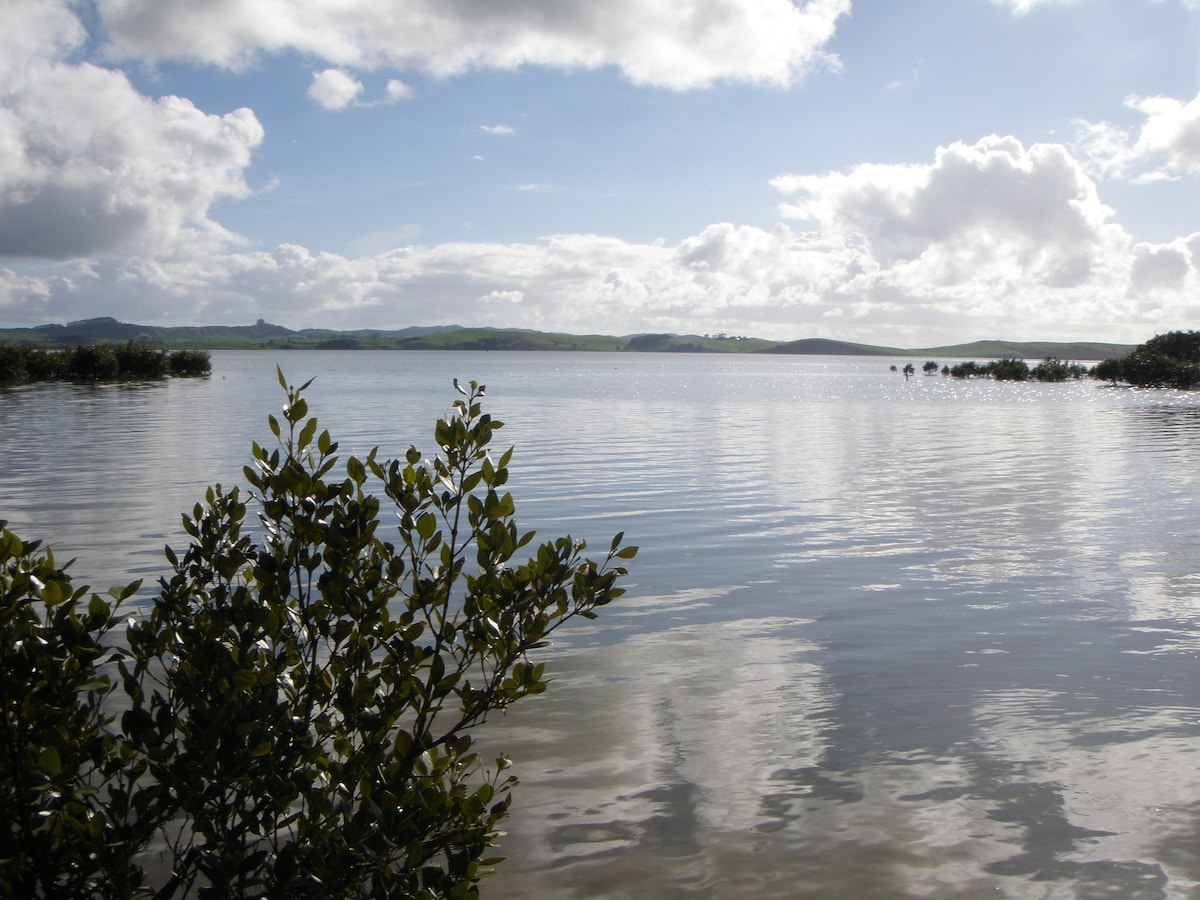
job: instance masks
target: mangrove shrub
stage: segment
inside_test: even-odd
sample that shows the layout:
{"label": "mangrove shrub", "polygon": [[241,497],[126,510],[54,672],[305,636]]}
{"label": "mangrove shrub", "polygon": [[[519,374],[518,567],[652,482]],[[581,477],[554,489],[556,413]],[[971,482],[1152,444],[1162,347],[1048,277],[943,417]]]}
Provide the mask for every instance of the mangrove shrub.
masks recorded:
{"label": "mangrove shrub", "polygon": [[[483,387],[472,382],[435,429],[436,453],[427,457],[413,447],[400,459],[381,459],[376,450],[340,461],[335,441],[308,414],[305,388],[289,387],[280,372],[286,398],[282,418],[268,417],[274,446],[253,445],[244,488],[215,485],[182,521],[191,543],[181,551],[166,549],[169,568],[146,615],[133,619],[122,647],[109,638],[117,605],[138,587],[86,600],[54,561],[5,531],[0,582],[7,598],[1,652],[44,654],[10,672],[5,683],[3,784],[27,786],[5,798],[14,815],[0,854],[0,893],[51,894],[63,883],[109,896],[125,896],[143,878],[158,897],[475,897],[514,784],[506,759],[480,760],[472,731],[513,702],[545,690],[544,664],[531,656],[558,627],[621,596],[622,563],[637,553],[616,535],[598,564],[583,557],[584,543],[565,536],[533,545],[533,533],[518,531],[513,498],[505,491],[512,448],[493,456],[492,439],[502,425],[481,410]],[[151,833],[166,859],[165,873],[148,876],[141,866]],[[120,687],[124,710],[115,722],[100,701]],[[40,693],[51,679],[56,687],[46,701]]]}
{"label": "mangrove shrub", "polygon": [[132,342],[121,345],[92,344],[50,349],[19,344],[0,344],[0,382],[66,379],[81,381],[106,381],[124,379],[149,379],[167,376],[191,377],[211,374],[211,360],[208,351],[194,349],[164,350]]}
{"label": "mangrove shrub", "polygon": [[1123,381],[1131,385],[1142,387],[1170,387],[1184,389],[1200,385],[1200,331],[1176,331],[1158,335],[1135,348],[1131,353],[1120,359],[1107,359],[1096,365],[1090,374],[1095,378],[1112,382]]}

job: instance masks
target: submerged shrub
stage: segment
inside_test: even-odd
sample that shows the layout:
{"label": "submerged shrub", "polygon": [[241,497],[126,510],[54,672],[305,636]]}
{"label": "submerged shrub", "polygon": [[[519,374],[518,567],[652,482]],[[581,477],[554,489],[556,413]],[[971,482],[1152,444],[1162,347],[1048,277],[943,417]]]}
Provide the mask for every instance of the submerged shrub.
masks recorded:
{"label": "submerged shrub", "polygon": [[1070,379],[1079,379],[1085,376],[1088,372],[1087,368],[1076,363],[1066,362],[1057,358],[1048,356],[1036,365],[1031,372],[1032,377],[1041,382],[1064,382]]}
{"label": "submerged shrub", "polygon": [[1027,363],[1023,360],[1011,358],[1006,358],[989,364],[988,369],[994,379],[1004,381],[1027,381],[1031,372]]}
{"label": "submerged shrub", "polygon": [[119,365],[116,354],[110,346],[99,344],[77,346],[71,349],[66,373],[73,378],[88,380],[108,380],[116,378],[119,373]]}
{"label": "submerged shrub", "polygon": [[26,366],[27,352],[23,346],[14,344],[0,344],[0,382],[22,380],[26,377],[27,370]]}
{"label": "submerged shrub", "polygon": [[124,378],[159,378],[169,373],[169,359],[165,351],[154,348],[146,344],[138,344],[131,341],[115,350],[120,376]]}
{"label": "submerged shrub", "polygon": [[1129,354],[1119,360],[1106,360],[1094,367],[1091,373],[1092,377],[1117,383],[1120,379],[1131,385],[1142,387],[1168,387],[1184,389],[1200,386],[1200,331],[1176,331],[1158,335],[1137,347]]}
{"label": "submerged shrub", "polygon": [[1095,379],[1109,381],[1115,386],[1121,377],[1121,360],[1109,358],[1098,363],[1088,372],[1089,376]]}
{"label": "submerged shrub", "polygon": [[26,377],[31,380],[49,380],[68,376],[71,360],[71,351],[65,348],[50,350],[39,348],[30,348],[26,357]]}
{"label": "submerged shrub", "polygon": [[988,369],[974,361],[965,361],[954,365],[950,370],[949,374],[956,378],[963,379],[973,377],[982,377],[988,373]]}
{"label": "submerged shrub", "polygon": [[193,349],[181,349],[170,352],[169,369],[172,375],[184,377],[191,377],[207,375],[211,373],[211,360],[208,351]]}
{"label": "submerged shrub", "polygon": [[107,381],[125,378],[148,379],[170,375],[186,377],[211,374],[211,360],[208,351],[189,349],[170,352],[131,341],[115,348],[103,344],[83,345],[67,348],[48,349],[11,344],[0,344],[0,381],[38,381],[65,378],[92,381]]}

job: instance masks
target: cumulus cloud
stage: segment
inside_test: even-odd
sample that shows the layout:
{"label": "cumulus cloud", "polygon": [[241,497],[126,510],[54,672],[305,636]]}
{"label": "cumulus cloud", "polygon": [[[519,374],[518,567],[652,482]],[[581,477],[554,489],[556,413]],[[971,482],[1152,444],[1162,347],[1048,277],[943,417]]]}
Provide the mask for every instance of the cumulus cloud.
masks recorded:
{"label": "cumulus cloud", "polygon": [[522,303],[524,298],[523,292],[511,290],[506,291],[494,290],[483,295],[478,298],[479,303],[487,305],[490,304],[506,304],[513,305]]}
{"label": "cumulus cloud", "polygon": [[958,143],[938,150],[932,165],[883,166],[866,164],[844,172],[812,176],[782,175],[771,183],[796,199],[782,207],[783,215],[816,221],[825,235],[840,238],[850,246],[860,241],[868,258],[863,265],[880,267],[881,277],[907,294],[977,292],[993,297],[1001,285],[1031,291],[1074,288],[1089,283],[1128,242],[1123,233],[1108,221],[1113,211],[1101,203],[1094,183],[1061,145],[1036,144],[1026,150],[1015,138],[990,136],[972,145]]}
{"label": "cumulus cloud", "polygon": [[1171,250],[1134,245],[1127,233],[1114,224],[1084,166],[1061,145],[1039,144],[1026,148],[1014,138],[991,136],[971,145],[959,143],[938,150],[932,164],[896,166],[863,165],[841,173],[781,176],[772,183],[792,199],[781,208],[785,215],[814,222],[823,236],[859,250],[856,266],[860,274],[846,282],[841,292],[859,291],[860,303],[878,313],[888,307],[915,323],[939,311],[959,322],[977,321],[977,331],[994,333],[1005,322],[1020,322],[1026,334],[1074,332],[1106,322],[1127,321],[1169,307],[1177,314],[1195,307],[1185,292],[1196,285],[1194,262]]}
{"label": "cumulus cloud", "polygon": [[1130,292],[1137,296],[1152,295],[1160,290],[1179,292],[1187,288],[1189,274],[1192,270],[1193,255],[1184,242],[1157,246],[1140,243],[1134,250],[1130,280]]}
{"label": "cumulus cloud", "polygon": [[416,236],[410,231],[380,236],[356,258],[284,244],[271,251],[225,252],[182,241],[151,259],[111,260],[46,275],[0,268],[0,303],[9,322],[33,322],[118,312],[127,319],[200,321],[241,322],[260,317],[298,326],[337,327],[459,323],[580,332],[730,332],[779,338],[817,336],[908,346],[958,342],[964,333],[1022,338],[1062,336],[1110,340],[1171,328],[1200,317],[1200,234],[1161,244],[1135,243],[1113,220],[1082,164],[1059,144],[1024,145],[1012,137],[993,136],[942,148],[924,165],[867,165],[816,175],[783,175],[772,182],[784,194],[783,214],[799,222],[767,228],[717,222],[676,243],[636,243],[598,234],[563,234],[523,243],[460,242],[395,246]]}
{"label": "cumulus cloud", "polygon": [[353,104],[363,91],[363,84],[340,69],[327,69],[314,74],[308,90],[308,97],[327,110],[336,111],[344,109]]}
{"label": "cumulus cloud", "polygon": [[168,96],[154,100],[137,93],[123,73],[72,59],[87,37],[67,5],[41,0],[15,0],[6,8],[5,27],[0,34],[0,222],[0,257],[64,258],[121,251],[153,252],[186,232],[194,239],[218,243],[229,236],[207,214],[217,198],[244,196],[249,191],[242,175],[264,133],[253,112],[243,108],[223,116],[206,115],[186,99]]}
{"label": "cumulus cloud", "polygon": [[1109,123],[1079,123],[1078,145],[1082,154],[1088,159],[1094,171],[1103,176],[1128,178],[1143,182],[1183,176],[1200,172],[1200,93],[1188,102],[1166,97],[1131,97],[1126,102],[1127,107],[1144,115],[1145,120],[1137,136]]}
{"label": "cumulus cloud", "polygon": [[[273,251],[215,254],[180,251],[148,262],[107,262],[69,277],[32,277],[0,269],[0,301],[10,322],[78,318],[119,310],[127,320],[176,318],[182,321],[244,322],[260,317],[297,326],[351,327],[454,323],[602,333],[727,331],[778,338],[818,336],[908,346],[958,342],[964,332],[1018,338],[1057,337],[1108,340],[1175,327],[1200,315],[1200,234],[1163,245],[1135,244],[1098,209],[1070,166],[1047,149],[986,150],[996,138],[978,147],[951,147],[923,172],[879,167],[805,184],[811,203],[821,202],[824,218],[810,231],[715,224],[675,244],[630,242],[602,235],[566,234],[521,244],[466,242],[405,246],[356,258],[283,244]],[[1031,177],[1052,199],[1036,203],[1020,186]],[[1009,153],[1011,162],[989,173],[991,152]],[[877,256],[873,236],[902,234]],[[974,241],[955,239],[955,222],[975,233]],[[942,218],[931,218],[937,200],[951,204]],[[851,176],[868,182],[849,192],[842,181]],[[973,159],[978,174],[954,172]],[[1016,199],[1002,197],[1008,186],[1017,191]]]}
{"label": "cumulus cloud", "polygon": [[724,80],[784,85],[793,83],[815,65],[834,63],[822,48],[832,39],[838,20],[850,12],[851,0],[616,0],[602,5],[574,0],[547,5],[535,0],[396,0],[387,4],[368,0],[293,0],[287,3],[247,3],[231,0],[95,0],[96,10],[111,38],[111,53],[150,60],[186,59],[233,68],[249,66],[259,54],[292,50],[317,57],[342,68],[415,70],[442,77],[480,68],[513,69],[527,64],[581,69],[616,66],[631,82],[680,89],[700,87]]}
{"label": "cumulus cloud", "polygon": [[[417,246],[415,226],[364,235],[353,257],[288,244],[246,252],[209,215],[216,200],[248,194],[244,174],[264,130],[250,110],[210,116],[182,97],[145,97],[118,71],[81,60],[88,36],[67,0],[11,0],[0,42],[0,258],[22,260],[0,268],[0,305],[8,322],[25,324],[113,313],[130,320],[240,322],[259,317],[294,325],[479,324],[582,332],[723,331],[778,337],[826,336],[900,345],[957,340],[963,332],[1019,337],[1074,336],[1104,339],[1176,326],[1200,316],[1200,234],[1161,244],[1135,244],[1098,196],[1093,171],[1066,147],[997,136],[942,147],[927,164],[857,166],[839,172],[783,174],[772,182],[783,195],[783,223],[771,229],[717,222],[675,243],[639,243],[593,234],[562,234],[522,243],[457,242]],[[624,10],[644,27],[635,41],[622,18],[578,3],[534,22],[532,5],[508,5],[523,31],[476,0],[447,0],[428,14],[443,24],[492,30],[495,48],[524,46],[508,62],[623,66],[630,77],[688,26],[698,48],[724,35],[721,50],[678,55],[675,82],[660,69],[643,79],[682,88],[720,77],[751,77],[749,69],[719,68],[717,61],[738,58],[752,10],[778,16],[780,28],[824,16],[830,31],[848,3],[782,4],[689,0],[669,30],[657,0]],[[336,20],[352,38],[347,10],[360,9],[363,40],[348,43],[341,58],[325,43],[332,66],[313,77],[312,98],[332,110],[359,103],[364,88],[343,66],[387,63],[397,51],[377,14],[408,20],[419,6],[297,3],[272,7],[221,0],[177,4],[172,0],[100,0],[98,10],[113,21],[118,46],[170,51],[174,22],[191,23],[192,57],[224,62],[318,38],[313,20]],[[1176,175],[1200,164],[1197,104],[1155,98],[1130,102],[1147,120],[1137,137],[1112,130],[1103,134],[1113,167],[1151,158]],[[532,52],[538,40],[572,31],[596,55],[571,61]],[[34,269],[28,259],[62,260],[88,256],[89,264]],[[251,38],[274,9],[273,45]],[[390,101],[410,96],[408,87],[394,80],[383,91]],[[464,65],[500,65],[500,57],[466,55]],[[775,72],[782,81],[795,76],[800,54]],[[512,134],[511,125],[479,126],[495,135]]]}

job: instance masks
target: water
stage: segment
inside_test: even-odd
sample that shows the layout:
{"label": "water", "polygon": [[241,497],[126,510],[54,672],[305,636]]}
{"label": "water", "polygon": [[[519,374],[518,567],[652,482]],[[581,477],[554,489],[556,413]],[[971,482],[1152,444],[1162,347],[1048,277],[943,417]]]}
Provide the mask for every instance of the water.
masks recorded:
{"label": "water", "polygon": [[298,381],[316,375],[309,406],[348,450],[430,448],[432,421],[450,405],[452,377],[487,382],[490,411],[509,424],[500,438],[517,446],[511,483],[522,527],[586,537],[599,550],[617,530],[642,547],[624,599],[594,623],[562,634],[549,651],[552,689],[481,730],[489,750],[509,752],[522,781],[501,851],[509,858],[484,888],[491,897],[1183,897],[1200,895],[1200,566],[1200,395],[1111,389],[1091,383],[1020,385],[917,376],[907,382],[879,359],[570,354],[220,353],[210,380],[115,386],[38,385],[0,392],[0,512],[23,537],[51,537],[61,556],[76,556],[76,578],[100,586],[163,572],[161,544],[179,541],[178,517],[212,481],[238,481],[250,441],[269,439],[264,417],[281,403],[274,364]]}

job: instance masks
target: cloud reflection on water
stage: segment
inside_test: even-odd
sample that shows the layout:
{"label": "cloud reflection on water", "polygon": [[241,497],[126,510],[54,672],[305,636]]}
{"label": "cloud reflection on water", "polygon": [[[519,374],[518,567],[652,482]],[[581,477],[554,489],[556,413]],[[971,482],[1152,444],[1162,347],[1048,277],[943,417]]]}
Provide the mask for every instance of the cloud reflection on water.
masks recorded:
{"label": "cloud reflection on water", "polygon": [[[487,736],[488,746],[511,753],[524,780],[518,794],[520,832],[511,821],[503,850],[511,856],[488,890],[494,896],[564,893],[568,881],[581,895],[595,896],[596,878],[613,878],[614,885],[632,885],[625,864],[640,866],[648,854],[670,879],[663,884],[692,884],[697,891],[720,877],[719,858],[728,835],[739,835],[750,851],[797,817],[810,798],[842,792],[835,782],[818,773],[824,748],[819,717],[832,703],[820,669],[811,659],[812,644],[802,637],[803,619],[740,620],[719,628],[691,625],[637,636],[599,650],[576,650],[551,662],[552,687],[533,708],[515,710]],[[636,848],[638,860],[621,859],[631,848]],[[554,870],[536,872],[554,858]]]}
{"label": "cloud reflection on water", "polygon": [[690,626],[635,637],[616,646],[573,652],[551,664],[557,680],[536,709],[516,710],[488,736],[488,746],[512,753],[523,781],[502,851],[511,856],[488,886],[489,896],[632,897],[652,896],[951,897],[993,895],[1027,898],[1115,896],[1162,897],[1189,895],[1200,886],[1200,835],[1194,803],[1200,796],[1200,708],[1150,704],[1115,713],[1079,691],[1018,688],[982,692],[970,711],[975,734],[942,750],[884,750],[873,760],[838,769],[835,731],[844,724],[845,700],[820,664],[822,648],[803,637],[811,622],[780,618],[738,621],[722,629]]}
{"label": "cloud reflection on water", "polygon": [[[1195,394],[1101,390],[1090,384],[1016,385],[891,377],[880,360],[696,359],[597,355],[294,353],[284,360],[290,373],[319,374],[312,406],[348,449],[426,447],[429,422],[443,409],[451,373],[486,379],[517,454],[510,483],[526,529],[588,537],[599,550],[617,529],[641,547],[624,599],[547,650],[552,689],[480,731],[493,752],[511,752],[522,780],[502,851],[510,857],[486,889],[493,897],[1150,897],[1197,896],[1199,705],[1196,547],[1200,547],[1200,407]],[[278,399],[270,355],[218,354],[219,375],[203,382],[95,390],[53,385],[3,394],[0,440],[11,464],[0,475],[7,517],[81,555],[78,571],[105,585],[130,572],[162,571],[161,548],[201,485],[240,472],[248,444]]]}

